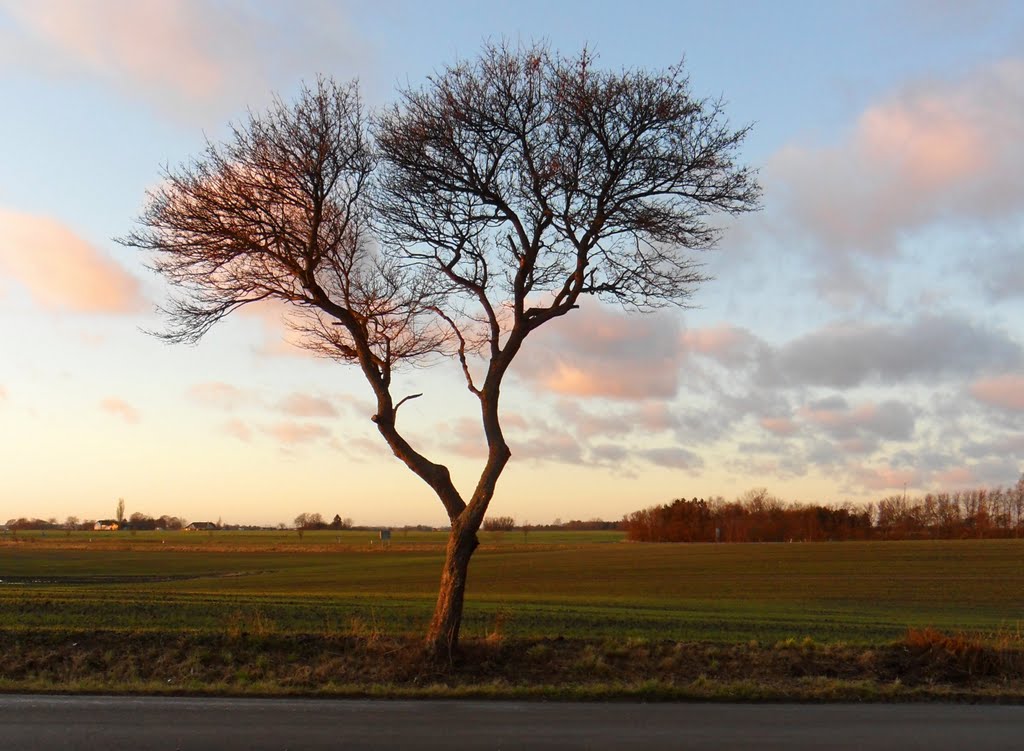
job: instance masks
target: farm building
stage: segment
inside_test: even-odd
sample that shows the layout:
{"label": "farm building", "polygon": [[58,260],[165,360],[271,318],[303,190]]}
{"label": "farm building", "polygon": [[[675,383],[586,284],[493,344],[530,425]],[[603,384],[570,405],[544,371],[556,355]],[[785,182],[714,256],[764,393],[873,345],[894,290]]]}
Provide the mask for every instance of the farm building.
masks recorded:
{"label": "farm building", "polygon": [[219,529],[216,523],[210,522],[192,522],[183,529],[186,531],[210,531]]}
{"label": "farm building", "polygon": [[117,531],[120,527],[120,523],[116,520],[109,519],[107,520],[102,520],[96,521],[93,527],[94,531]]}

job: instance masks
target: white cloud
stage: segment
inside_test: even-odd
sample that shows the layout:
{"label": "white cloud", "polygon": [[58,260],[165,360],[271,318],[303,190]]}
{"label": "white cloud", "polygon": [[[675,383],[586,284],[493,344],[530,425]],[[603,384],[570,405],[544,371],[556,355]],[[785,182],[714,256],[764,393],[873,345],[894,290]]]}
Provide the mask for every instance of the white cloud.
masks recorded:
{"label": "white cloud", "polygon": [[302,423],[291,421],[283,421],[265,427],[263,431],[285,446],[314,442],[331,436],[330,431],[322,425],[311,423]]}

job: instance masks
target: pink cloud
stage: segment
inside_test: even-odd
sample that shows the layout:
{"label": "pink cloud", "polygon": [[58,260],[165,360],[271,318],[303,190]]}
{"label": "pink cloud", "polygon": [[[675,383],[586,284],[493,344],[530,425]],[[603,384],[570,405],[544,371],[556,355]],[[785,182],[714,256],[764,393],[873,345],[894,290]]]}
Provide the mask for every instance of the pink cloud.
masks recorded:
{"label": "pink cloud", "polygon": [[835,430],[844,430],[856,427],[869,422],[877,415],[877,407],[873,404],[865,404],[853,409],[848,408],[845,403],[840,406],[817,406],[813,405],[802,408],[799,413],[807,421],[817,425]]}
{"label": "pink cloud", "polygon": [[386,443],[382,439],[375,440],[361,436],[347,437],[342,446],[342,450],[351,455],[359,457],[382,457],[391,455],[390,451]]}
{"label": "pink cloud", "polygon": [[980,128],[959,110],[956,103],[934,95],[924,94],[909,101],[893,102],[871,108],[862,115],[858,127],[859,148],[875,165],[884,165],[896,170],[909,185],[918,190],[942,189],[969,178],[990,167],[992,158]]}
{"label": "pink cloud", "polygon": [[624,313],[588,300],[580,309],[538,331],[527,343],[517,365],[517,374],[539,389],[565,395],[609,398],[629,400],[662,399],[673,397],[678,391],[679,371],[684,355],[677,319],[667,314],[644,315]]}
{"label": "pink cloud", "polygon": [[900,469],[889,467],[873,467],[857,466],[850,469],[855,480],[869,490],[878,491],[896,488],[911,487],[919,485],[921,480],[921,474],[917,470],[909,469]]}
{"label": "pink cloud", "polygon": [[137,311],[144,307],[139,282],[122,268],[57,220],[0,208],[0,270],[24,286],[36,302],[47,309],[83,312],[106,312],[117,313]]}
{"label": "pink cloud", "polygon": [[797,431],[798,427],[790,418],[780,417],[762,417],[759,422],[762,428],[771,433],[781,436],[788,436],[793,434]]}
{"label": "pink cloud", "polygon": [[[634,378],[629,373],[600,372],[590,369],[582,368],[568,362],[559,362],[542,380],[542,384],[548,389],[557,393],[587,397],[642,398],[650,395],[648,390],[639,386]],[[660,394],[668,388],[668,379],[659,379],[659,383],[655,384]]]}
{"label": "pink cloud", "polygon": [[585,409],[578,401],[560,400],[554,409],[558,417],[579,436],[585,439],[601,436],[605,437],[622,436],[638,431],[650,434],[676,429],[681,421],[666,402],[643,402],[633,409],[592,411]]}
{"label": "pink cloud", "polygon": [[516,430],[523,431],[529,429],[529,423],[522,415],[515,413],[510,413],[502,416],[502,424],[503,430]]}
{"label": "pink cloud", "polygon": [[482,426],[479,420],[462,416],[449,425],[438,426],[438,432],[446,437],[445,448],[450,451],[460,456],[475,459],[481,459],[487,456],[487,449]]}
{"label": "pink cloud", "polygon": [[233,419],[226,422],[221,426],[221,430],[225,433],[247,443],[251,440],[252,432],[250,428],[243,422],[237,419]]}
{"label": "pink cloud", "polygon": [[278,404],[278,410],[295,417],[336,417],[338,413],[337,409],[326,399],[293,392]]}
{"label": "pink cloud", "polygon": [[852,408],[840,397],[834,397],[804,406],[799,411],[800,418],[811,425],[821,428],[835,438],[850,440],[857,438],[874,437],[896,440],[907,440],[912,437],[915,425],[914,411],[902,403],[889,400],[880,404],[866,403]]}
{"label": "pink cloud", "polygon": [[253,398],[250,394],[230,384],[222,382],[206,382],[192,385],[186,391],[188,398],[201,405],[230,411],[252,402]]}
{"label": "pink cloud", "polygon": [[100,401],[100,408],[112,415],[119,417],[125,421],[132,424],[137,424],[140,420],[140,415],[137,409],[125,401],[118,398],[109,397]]}
{"label": "pink cloud", "polygon": [[726,323],[711,327],[683,331],[682,340],[687,350],[715,359],[725,365],[737,366],[753,356],[757,338],[746,329],[731,326]]}
{"label": "pink cloud", "polygon": [[[327,3],[298,2],[284,18],[273,9],[245,3],[192,0],[184,3],[161,0],[74,0],[37,0],[3,3],[14,24],[0,44],[16,49],[18,54],[6,56],[8,64],[28,67],[34,72],[61,77],[90,77],[112,84],[175,115],[191,112],[207,112],[220,115],[247,103],[255,106],[278,83],[290,83],[310,70],[322,69],[340,51],[343,59],[365,54],[365,46],[349,32],[341,11]],[[281,33],[282,23],[289,25],[288,33]]]}
{"label": "pink cloud", "polygon": [[865,110],[843,140],[828,146],[788,145],[772,158],[766,171],[775,196],[785,202],[791,220],[821,247],[832,253],[853,251],[878,255],[894,253],[901,232],[930,223],[962,219],[986,221],[1015,214],[1024,198],[1024,182],[1020,177],[1024,162],[1024,141],[1017,134],[1024,132],[1024,109],[1019,106],[1019,93],[1024,87],[1024,60],[1010,60],[980,69],[956,80],[930,80],[906,87]]}
{"label": "pink cloud", "polygon": [[510,443],[510,448],[515,459],[531,460],[545,462],[559,462],[567,464],[580,464],[583,460],[582,448],[577,440],[567,432],[548,432],[532,437],[528,440],[517,440]]}
{"label": "pink cloud", "polygon": [[[516,428],[514,435],[508,435],[511,431],[506,430],[506,437],[515,460],[526,460],[578,464],[583,461],[583,446],[571,432],[540,423],[530,425],[524,420],[513,418],[511,422]],[[487,447],[479,419],[463,417],[437,427],[437,432],[445,437],[444,448],[457,455],[476,460],[486,459]]]}
{"label": "pink cloud", "polygon": [[978,480],[973,470],[967,467],[956,467],[935,474],[934,478],[938,486],[943,489],[968,487],[977,484]]}
{"label": "pink cloud", "polygon": [[555,412],[562,424],[572,429],[578,436],[587,439],[597,436],[622,436],[634,430],[635,426],[627,416],[618,411],[597,413],[585,409],[578,401],[568,400],[560,400],[555,407]]}
{"label": "pink cloud", "polygon": [[842,452],[846,454],[869,454],[876,450],[878,446],[877,440],[861,437],[855,437],[844,440],[839,443],[839,447]]}
{"label": "pink cloud", "polygon": [[302,347],[306,336],[293,327],[292,323],[296,321],[294,307],[283,301],[274,298],[243,306],[239,312],[242,316],[258,322],[262,330],[263,340],[256,349],[258,354],[274,357],[296,357],[311,358],[317,356],[311,351]]}
{"label": "pink cloud", "polygon": [[650,433],[660,432],[675,429],[679,424],[679,419],[667,402],[647,402],[640,405],[629,418],[631,423],[636,427]]}
{"label": "pink cloud", "polygon": [[974,398],[986,404],[1004,409],[1015,411],[1024,411],[1024,376],[1008,374],[995,377],[981,379],[973,383],[970,388],[970,392]]}
{"label": "pink cloud", "polygon": [[59,50],[84,69],[104,77],[125,78],[199,98],[211,97],[223,87],[224,68],[205,48],[210,46],[216,31],[208,24],[204,25],[200,6],[194,3],[170,3],[157,0],[140,0],[116,4],[103,0],[79,0],[70,4],[49,0],[36,0],[32,3],[9,6],[9,12],[40,41],[53,49]]}
{"label": "pink cloud", "polygon": [[292,445],[312,442],[322,438],[327,438],[331,435],[330,431],[321,425],[309,423],[288,422],[277,423],[266,428],[266,432],[284,445]]}

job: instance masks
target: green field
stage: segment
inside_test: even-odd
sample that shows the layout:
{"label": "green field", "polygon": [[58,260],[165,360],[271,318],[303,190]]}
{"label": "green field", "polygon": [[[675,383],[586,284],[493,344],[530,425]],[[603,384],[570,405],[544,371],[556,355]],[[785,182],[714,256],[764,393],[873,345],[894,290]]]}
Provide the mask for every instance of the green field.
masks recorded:
{"label": "green field", "polygon": [[[624,542],[620,532],[486,533],[471,565],[464,634],[472,638],[498,633],[511,638],[632,638],[735,644],[809,638],[818,643],[883,644],[901,638],[909,627],[934,627],[947,632],[1018,633],[1024,618],[1024,540],[771,544],[635,544]],[[0,630],[68,631],[97,629],[225,634],[333,634],[350,633],[415,634],[424,630],[432,608],[442,556],[444,533],[395,532],[390,549],[383,550],[372,532],[293,533],[76,533],[70,536],[26,533],[0,541]]]}

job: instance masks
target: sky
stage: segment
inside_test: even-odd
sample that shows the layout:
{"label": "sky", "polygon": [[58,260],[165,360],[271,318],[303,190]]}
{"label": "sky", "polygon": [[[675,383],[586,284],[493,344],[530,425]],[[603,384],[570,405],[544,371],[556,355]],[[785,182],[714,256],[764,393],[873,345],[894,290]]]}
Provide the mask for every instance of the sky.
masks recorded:
{"label": "sky", "polygon": [[[530,523],[611,518],[679,497],[735,496],[758,486],[792,502],[865,503],[896,493],[1014,484],[1024,464],[1024,3],[940,0],[865,2],[375,2],[192,0],[0,0],[0,522],[18,516],[108,518],[123,497],[127,511],[254,524],[289,523],[300,511],[351,517],[356,524],[444,524],[444,510],[427,488],[391,455],[369,420],[374,405],[357,369],[317,359],[291,345],[274,309],[238,313],[195,346],[165,344],[150,333],[166,325],[154,310],[169,292],[142,255],[113,241],[130,232],[163,168],[183,163],[277,93],[286,100],[318,74],[357,80],[370,107],[394,101],[396,86],[418,85],[446,64],[474,56],[486,40],[543,41],[568,55],[588,46],[606,69],[661,69],[684,60],[696,95],[724,98],[731,124],[753,124],[740,158],[760,172],[762,211],[721,221],[723,240],[702,259],[713,280],[699,287],[690,310],[638,315],[592,302],[530,337],[503,390],[505,424],[513,455],[489,512]],[[447,462],[467,496],[483,459],[482,431],[455,363],[404,373],[397,392],[425,393],[401,410],[410,437],[432,459]]]}

